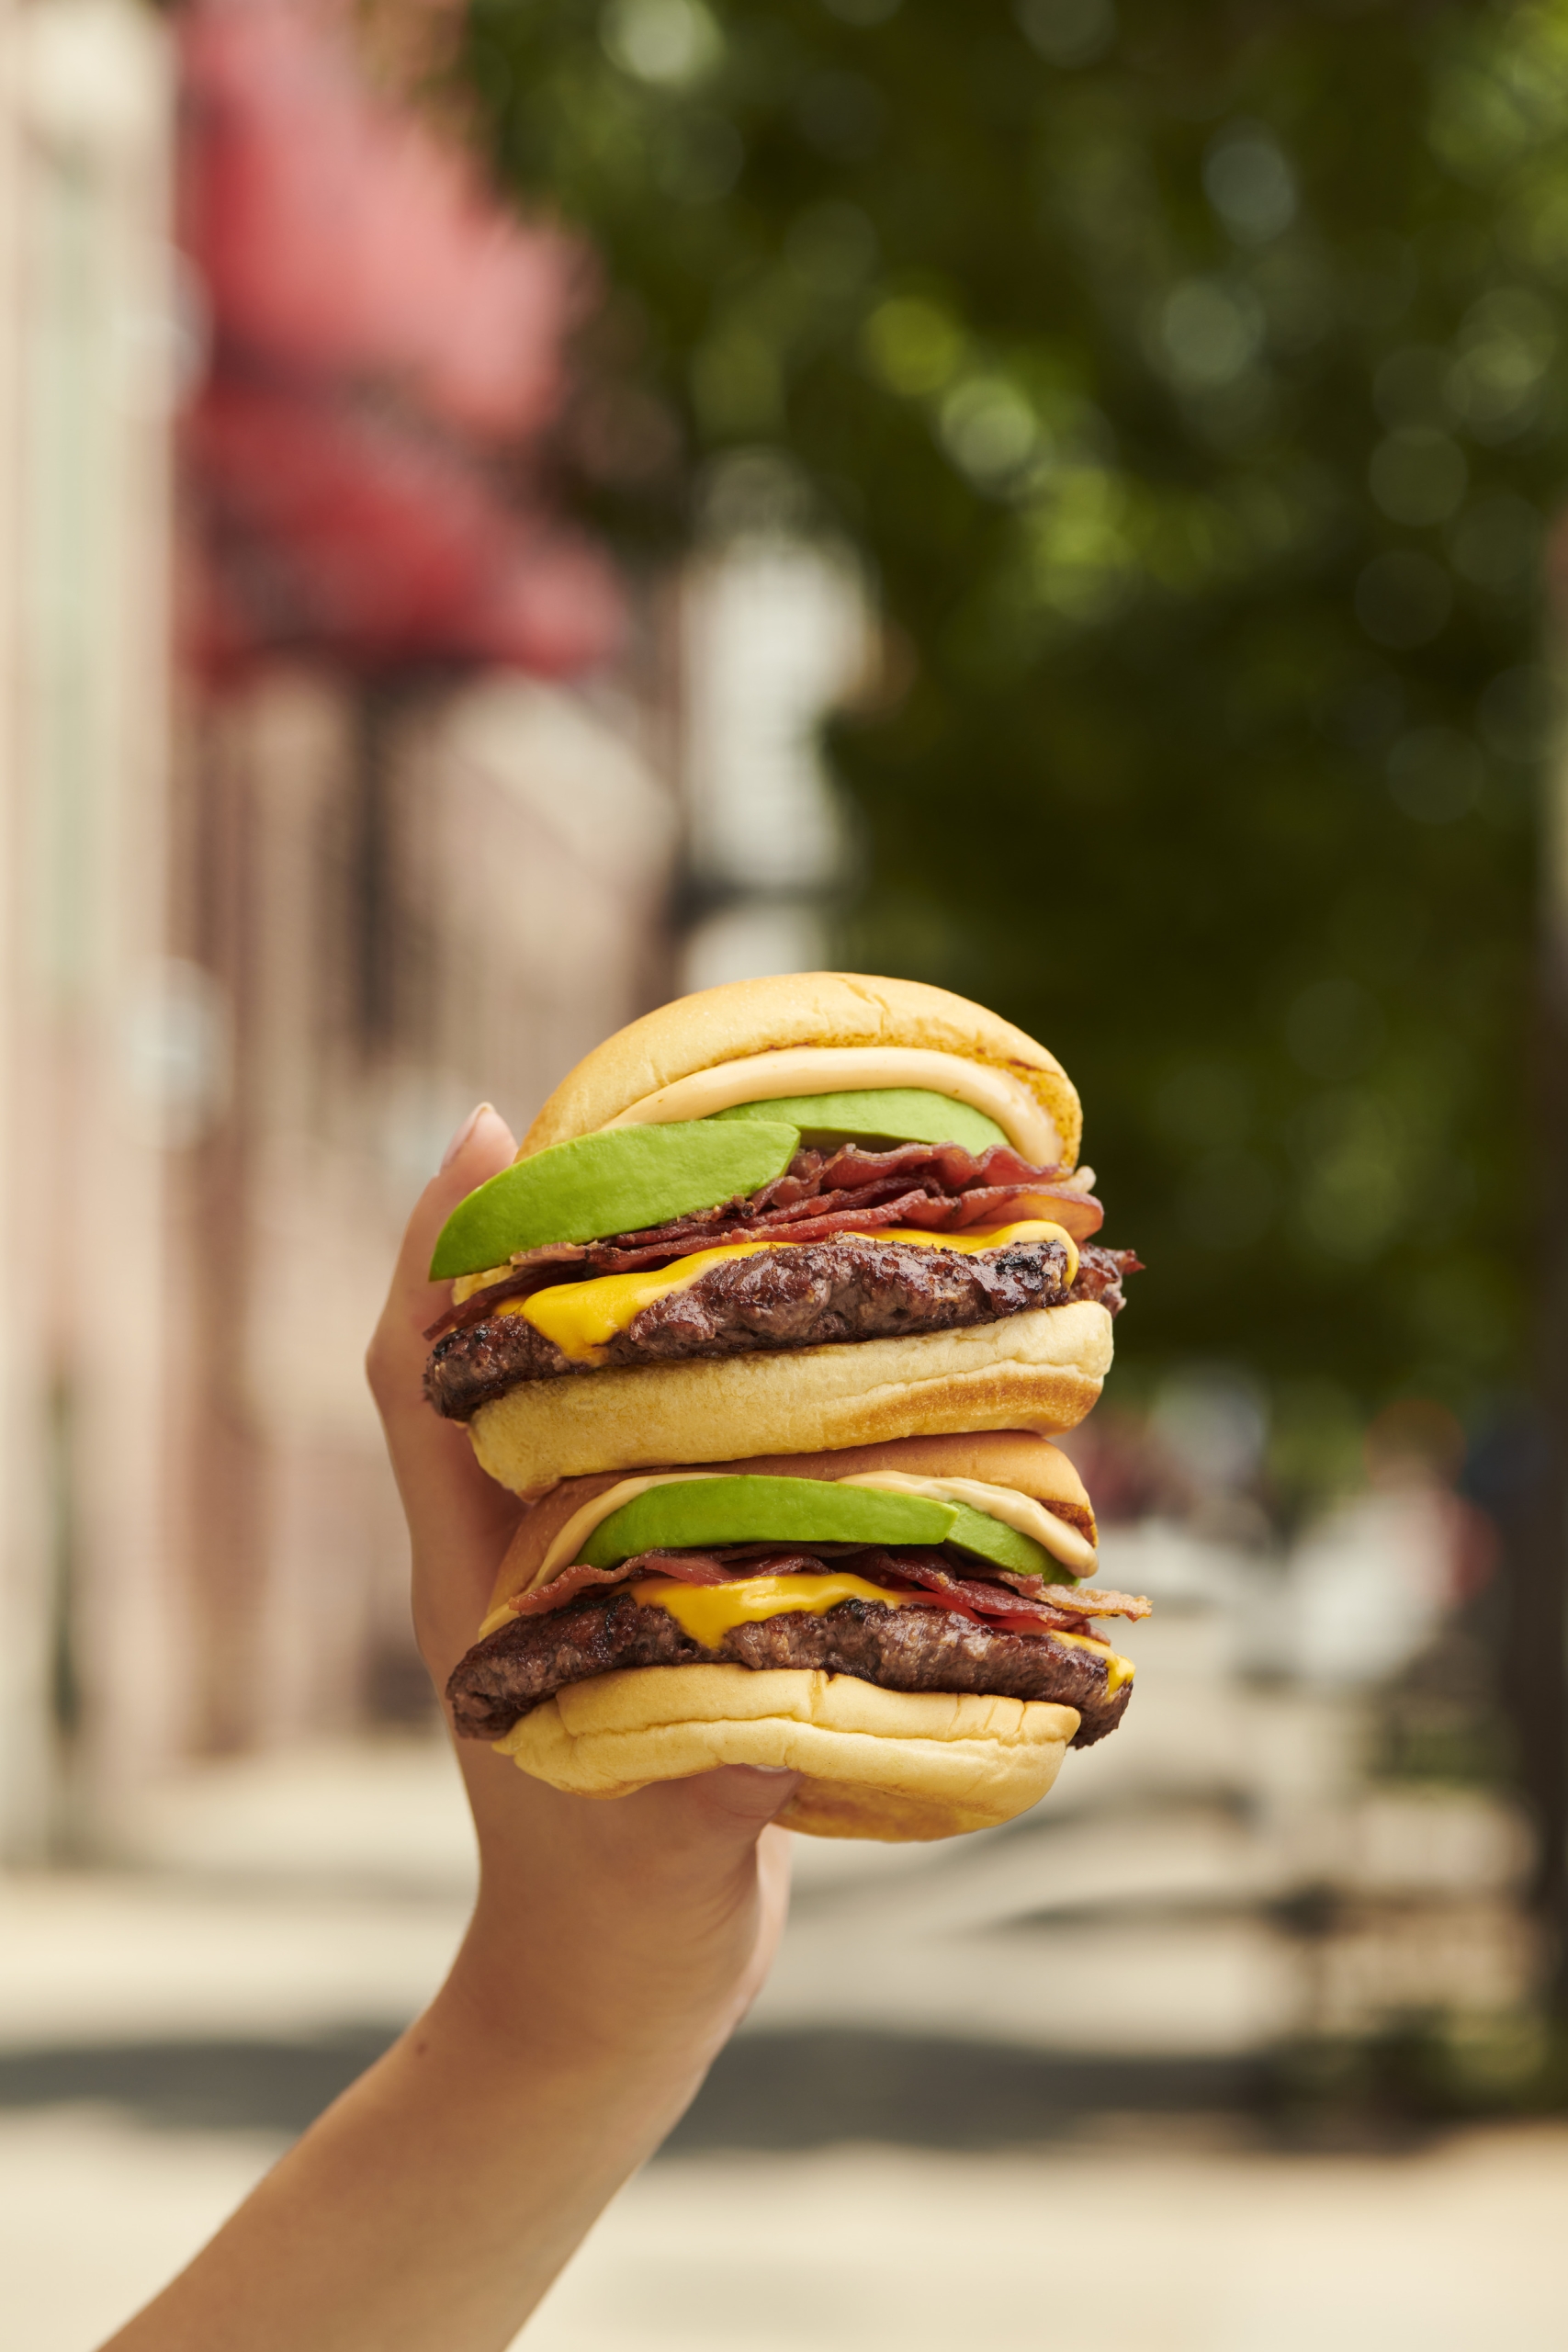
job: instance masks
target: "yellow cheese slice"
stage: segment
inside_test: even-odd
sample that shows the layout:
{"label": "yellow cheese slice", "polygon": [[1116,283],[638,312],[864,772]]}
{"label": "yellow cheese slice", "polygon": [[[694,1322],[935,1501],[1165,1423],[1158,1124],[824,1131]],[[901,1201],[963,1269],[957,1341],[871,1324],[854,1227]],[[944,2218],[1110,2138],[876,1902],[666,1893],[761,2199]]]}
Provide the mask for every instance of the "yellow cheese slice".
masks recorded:
{"label": "yellow cheese slice", "polygon": [[[640,1605],[663,1607],[694,1640],[711,1649],[718,1646],[731,1627],[785,1613],[821,1613],[854,1597],[890,1607],[912,1605],[908,1599],[847,1572],[833,1570],[818,1573],[795,1572],[759,1576],[717,1586],[693,1586],[664,1577],[641,1579],[627,1588]],[[1051,1629],[1053,1639],[1106,1657],[1108,1693],[1111,1694],[1134,1677],[1135,1666],[1098,1638]],[[625,1481],[576,1516],[583,1520],[591,1510],[601,1518],[636,1494],[672,1479],[646,1478]],[[513,1620],[513,1611],[504,1604],[489,1614],[479,1631],[480,1639]],[[547,1567],[576,1523],[575,1520],[561,1531],[547,1557]],[[543,1569],[530,1590],[548,1580]],[[706,1472],[681,1475],[710,1477],[723,1473]]]}
{"label": "yellow cheese slice", "polygon": [[660,1607],[675,1618],[691,1638],[716,1648],[731,1627],[787,1613],[822,1613],[843,1601],[855,1598],[891,1607],[909,1605],[906,1598],[852,1574],[830,1571],[823,1573],[788,1573],[760,1576],[718,1586],[694,1586],[671,1579],[653,1578],[632,1584],[628,1589],[641,1605]]}
{"label": "yellow cheese slice", "polygon": [[604,1344],[649,1306],[665,1296],[687,1287],[714,1264],[758,1253],[772,1245],[762,1242],[741,1242],[699,1251],[660,1270],[596,1277],[578,1283],[551,1285],[524,1299],[503,1301],[495,1311],[498,1317],[517,1316],[531,1322],[572,1362],[593,1363],[601,1357]]}
{"label": "yellow cheese slice", "polygon": [[1073,1634],[1051,1628],[1051,1638],[1056,1642],[1082,1647],[1107,1657],[1107,1694],[1112,1695],[1126,1683],[1134,1679],[1136,1671],[1134,1662],[1114,1652],[1108,1644],[1090,1636]]}
{"label": "yellow cheese slice", "polygon": [[[822,1614],[847,1600],[857,1599],[893,1608],[915,1605],[909,1598],[846,1572],[768,1574],[719,1586],[690,1586],[672,1579],[652,1578],[631,1584],[628,1589],[640,1605],[660,1607],[676,1619],[689,1636],[709,1648],[716,1648],[732,1627],[787,1613]],[[1107,1688],[1111,1694],[1133,1679],[1135,1667],[1096,1638],[1049,1629],[1052,1638],[1103,1656],[1107,1662]]]}
{"label": "yellow cheese slice", "polygon": [[[804,1246],[780,1238],[721,1245],[689,1255],[659,1271],[600,1276],[584,1281],[550,1285],[526,1298],[503,1300],[495,1310],[496,1317],[522,1316],[557,1345],[570,1362],[594,1363],[610,1339],[626,1328],[646,1306],[691,1284],[713,1265],[768,1250]],[[1046,1220],[1033,1219],[956,1236],[902,1228],[882,1228],[865,1237],[972,1254],[1022,1240],[1060,1240],[1067,1251],[1069,1284],[1077,1276],[1077,1249],[1063,1228]]]}

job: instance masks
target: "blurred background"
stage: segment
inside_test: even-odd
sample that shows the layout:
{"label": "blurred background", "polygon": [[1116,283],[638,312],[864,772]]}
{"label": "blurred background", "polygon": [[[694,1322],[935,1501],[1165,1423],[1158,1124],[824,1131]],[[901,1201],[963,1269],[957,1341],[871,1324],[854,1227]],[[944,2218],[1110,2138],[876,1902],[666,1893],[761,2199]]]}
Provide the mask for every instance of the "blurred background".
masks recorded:
{"label": "blurred background", "polygon": [[152,2288],[440,1980],[472,1878],[465,1816],[406,1623],[404,1544],[359,1364],[402,1218],[457,1119],[487,1095],[519,1126],[588,1046],[680,988],[832,963],[955,986],[1043,1035],[1080,1084],[1112,1241],[1144,1256],[1108,1400],[1072,1442],[1102,1517],[1107,1580],[1153,1595],[1128,1723],[1021,1823],[931,1850],[798,1843],[799,1905],[774,1981],[666,2153],[613,2211],[527,2338],[596,2352],[688,2344],[945,2346],[966,2323],[1134,2352],[1553,2341],[1568,2316],[1555,2246],[1568,2181],[1568,862],[1558,737],[1568,436],[1568,6],[1061,0],[4,0],[0,6],[0,2300],[35,2352],[82,2352]]}

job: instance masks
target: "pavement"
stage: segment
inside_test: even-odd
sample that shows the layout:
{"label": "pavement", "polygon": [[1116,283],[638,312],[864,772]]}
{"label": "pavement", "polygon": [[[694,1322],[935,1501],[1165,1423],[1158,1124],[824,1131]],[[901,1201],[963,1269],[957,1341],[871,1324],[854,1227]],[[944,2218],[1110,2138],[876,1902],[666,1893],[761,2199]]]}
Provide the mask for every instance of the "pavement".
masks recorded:
{"label": "pavement", "polygon": [[974,2337],[1027,2346],[1091,2345],[1096,2352],[1472,2352],[1475,2345],[1562,2343],[1568,2318],[1568,2283],[1555,2248],[1568,2194],[1568,2131],[1477,2135],[1402,2160],[1271,2158],[1199,2144],[1089,2146],[1059,2154],[960,2157],[855,2147],[799,2158],[670,2163],[650,2169],[613,2209],[525,2336],[532,2352],[663,2352],[664,2346],[746,2346],[752,2352],[945,2351]]}
{"label": "pavement", "polygon": [[[1477,2345],[1554,2346],[1568,2338],[1568,2285],[1559,2250],[1568,2196],[1568,2129],[1542,2126],[1470,2133],[1402,2155],[1292,2156],[1205,2143],[1189,2123],[1163,2145],[1145,2135],[1053,2151],[977,2156],[855,2145],[788,2157],[748,2154],[666,2159],[650,2167],[612,2207],[522,2339],[532,2352],[666,2352],[711,2345],[745,2352],[944,2352],[976,2335],[1023,2346],[1080,2344],[1102,2352],[1473,2352]],[[256,2133],[154,2131],[103,2108],[73,2107],[0,2118],[0,2324],[5,2341],[33,2352],[87,2352],[199,2245],[284,2143]]]}
{"label": "pavement", "polygon": [[[1568,2295],[1556,2249],[1568,2190],[1568,2131],[1545,2124],[1390,2144],[1292,2149],[1262,2127],[1259,2088],[1272,2051],[1293,2035],[1362,2030],[1431,2007],[1506,2013],[1528,1987],[1532,1959],[1514,1896],[1528,1849],[1506,1807],[1476,1792],[1364,1786],[1356,1703],[1242,1671],[1224,1594],[1154,1555],[1117,1562],[1114,1581],[1163,1587],[1160,1614],[1137,1631],[1140,1690],[1115,1739],[1068,1762],[1045,1804],[1007,1830],[923,1848],[798,1840],[795,1912],[771,1984],[666,2152],[613,2208],[525,2337],[540,2352],[654,2352],[666,2345],[946,2346],[977,2320],[1031,2344],[1078,2340],[1101,2352],[1291,2352],[1332,2333],[1344,2351],[1563,2340]],[[473,1886],[472,1840],[452,1759],[435,1740],[409,1736],[231,1761],[191,1771],[104,1815],[96,1867],[0,1878],[0,2341],[41,2352],[85,2352],[198,2245],[262,2170],[430,1996],[459,1936]]]}

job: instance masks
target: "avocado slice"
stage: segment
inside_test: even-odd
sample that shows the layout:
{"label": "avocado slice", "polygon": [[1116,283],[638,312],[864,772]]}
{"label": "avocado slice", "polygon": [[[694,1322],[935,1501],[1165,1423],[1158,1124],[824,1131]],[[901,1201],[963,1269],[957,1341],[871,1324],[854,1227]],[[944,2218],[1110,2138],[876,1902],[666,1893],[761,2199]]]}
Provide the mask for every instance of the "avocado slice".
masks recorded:
{"label": "avocado slice", "polygon": [[750,1542],[947,1544],[993,1566],[1052,1581],[1072,1581],[1035,1540],[968,1506],[896,1491],[779,1476],[741,1476],[681,1481],[649,1489],[600,1522],[579,1554],[581,1562],[607,1569],[644,1550],[689,1548]]}
{"label": "avocado slice", "polygon": [[739,1476],[682,1481],[649,1489],[608,1516],[592,1533],[578,1556],[589,1566],[607,1569],[644,1550],[688,1548],[753,1542],[941,1544],[949,1539],[959,1508],[912,1495],[784,1477]]}
{"label": "avocado slice", "polygon": [[432,1280],[474,1272],[504,1263],[513,1253],[558,1242],[581,1242],[651,1226],[750,1193],[784,1172],[799,1146],[799,1129],[781,1118],[724,1125],[714,1119],[609,1128],[547,1148],[503,1170],[465,1198],[452,1214],[437,1240],[430,1269]]}
{"label": "avocado slice", "polygon": [[1077,1581],[1037,1541],[1000,1521],[963,1504],[955,1505],[955,1524],[945,1540],[950,1545],[1010,1572],[1043,1577],[1046,1582],[1070,1585]]}
{"label": "avocado slice", "polygon": [[798,1128],[807,1145],[832,1148],[851,1141],[955,1143],[978,1155],[997,1144],[1007,1145],[1010,1139],[998,1124],[974,1107],[929,1090],[886,1089],[785,1098],[737,1105],[713,1115],[720,1121],[764,1121],[783,1117]]}

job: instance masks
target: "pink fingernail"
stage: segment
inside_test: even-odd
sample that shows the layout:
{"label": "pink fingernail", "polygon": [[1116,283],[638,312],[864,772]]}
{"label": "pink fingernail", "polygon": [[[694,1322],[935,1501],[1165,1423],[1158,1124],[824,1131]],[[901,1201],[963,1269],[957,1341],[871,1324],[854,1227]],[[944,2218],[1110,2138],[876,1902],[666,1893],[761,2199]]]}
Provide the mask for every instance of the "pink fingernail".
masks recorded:
{"label": "pink fingernail", "polygon": [[484,1102],[476,1107],[462,1122],[453,1136],[445,1151],[439,1168],[444,1170],[453,1162],[467,1143],[482,1116],[494,1109],[491,1103]]}

